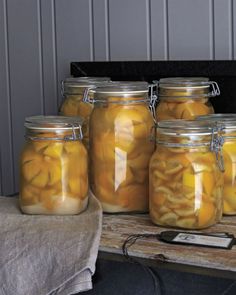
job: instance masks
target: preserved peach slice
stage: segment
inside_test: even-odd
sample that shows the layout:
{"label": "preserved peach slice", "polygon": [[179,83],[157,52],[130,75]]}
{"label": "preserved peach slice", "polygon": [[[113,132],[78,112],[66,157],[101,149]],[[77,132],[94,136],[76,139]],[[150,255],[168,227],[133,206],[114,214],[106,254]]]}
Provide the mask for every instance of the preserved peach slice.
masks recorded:
{"label": "preserved peach slice", "polygon": [[128,207],[132,210],[138,210],[142,211],[144,210],[146,211],[148,207],[148,192],[147,188],[142,185],[139,185],[134,184],[123,187],[120,187],[117,191],[118,203],[123,207]]}
{"label": "preserved peach slice", "polygon": [[154,192],[151,194],[150,203],[158,208],[164,204],[166,200],[166,194],[161,192]]}
{"label": "preserved peach slice", "polygon": [[69,181],[69,187],[72,194],[72,197],[83,199],[86,197],[88,189],[88,184],[86,180],[82,178],[75,178],[77,179],[70,178]]}
{"label": "preserved peach slice", "polygon": [[[23,177],[29,182],[36,177],[40,173],[41,169],[42,162],[42,158],[40,155],[34,154],[34,158],[30,158],[32,159],[25,162],[23,162],[22,171]],[[22,160],[24,161],[23,157]]]}
{"label": "preserved peach slice", "polygon": [[59,161],[57,161],[53,160],[55,161],[50,161],[48,168],[49,178],[48,184],[50,185],[54,185],[55,184],[62,179],[63,174],[62,173],[61,162]]}
{"label": "preserved peach slice", "polygon": [[198,223],[199,227],[203,227],[211,225],[211,224],[214,220],[216,207],[213,205],[213,203],[207,202],[202,202],[202,204],[199,210],[198,215]]}
{"label": "preserved peach slice", "polygon": [[225,200],[223,202],[223,210],[224,214],[231,215],[231,214],[235,214],[236,212],[236,208],[232,208],[229,203]]}
{"label": "preserved peach slice", "polygon": [[128,165],[133,168],[136,169],[143,169],[147,167],[148,167],[148,165],[150,158],[150,154],[144,153],[142,153],[137,156],[137,157],[133,159],[129,159],[128,161]]}
{"label": "preserved peach slice", "polygon": [[177,227],[186,228],[186,229],[190,228],[190,229],[195,227],[196,221],[196,219],[192,217],[193,218],[189,217],[187,218],[183,218],[176,221],[176,225]]}
{"label": "preserved peach slice", "polygon": [[60,142],[55,142],[51,143],[44,151],[43,154],[50,157],[57,158],[61,157],[62,152],[63,148],[63,144]]}
{"label": "preserved peach slice", "polygon": [[[236,187],[228,186],[224,186],[223,193],[224,205],[225,205],[226,202],[231,209],[231,213],[236,212]],[[228,213],[230,211],[224,206],[224,213]],[[225,210],[226,208],[227,212]]]}
{"label": "preserved peach slice", "polygon": [[40,188],[44,188],[48,183],[49,179],[49,175],[48,170],[46,167],[41,167],[40,172],[31,180],[31,184],[35,186]]}
{"label": "preserved peach slice", "polygon": [[234,181],[236,174],[236,163],[233,163],[231,158],[229,154],[223,148],[223,152],[224,166],[224,178],[225,182],[229,182],[230,183]]}
{"label": "preserved peach slice", "polygon": [[36,152],[38,152],[46,148],[47,148],[50,143],[49,141],[42,140],[40,141],[33,141],[33,145]]}
{"label": "preserved peach slice", "polygon": [[165,172],[166,175],[171,175],[175,174],[179,172],[183,169],[183,165],[180,164],[180,163],[172,161],[169,161],[167,164]]}
{"label": "preserved peach slice", "polygon": [[187,170],[186,169],[183,173],[183,186],[191,187],[191,188],[195,189],[195,176],[196,178],[195,174],[191,173],[191,171]]}
{"label": "preserved peach slice", "polygon": [[205,104],[203,104],[199,102],[188,102],[183,103],[179,103],[176,107],[175,111],[176,117],[176,119],[194,119],[196,116],[203,115],[211,113],[210,108]]}
{"label": "preserved peach slice", "polygon": [[215,184],[214,175],[210,172],[204,171],[202,174],[202,178],[203,188],[206,194],[210,196],[211,195],[212,195]]}
{"label": "preserved peach slice", "polygon": [[78,102],[81,98],[82,100],[82,96],[67,96],[67,98],[63,103],[61,107],[61,108],[60,112],[64,115],[69,116],[76,116],[78,111]]}
{"label": "preserved peach slice", "polygon": [[32,205],[38,203],[38,198],[40,193],[40,189],[36,187],[29,184],[25,184],[22,186],[22,190],[20,194],[21,199],[21,203],[24,205]]}
{"label": "preserved peach slice", "polygon": [[94,156],[98,159],[102,161],[110,160],[114,160],[115,154],[115,150],[114,148],[115,144],[114,140],[114,136],[113,134],[109,134],[105,133],[107,134],[102,134],[102,135],[93,139],[93,150]]}

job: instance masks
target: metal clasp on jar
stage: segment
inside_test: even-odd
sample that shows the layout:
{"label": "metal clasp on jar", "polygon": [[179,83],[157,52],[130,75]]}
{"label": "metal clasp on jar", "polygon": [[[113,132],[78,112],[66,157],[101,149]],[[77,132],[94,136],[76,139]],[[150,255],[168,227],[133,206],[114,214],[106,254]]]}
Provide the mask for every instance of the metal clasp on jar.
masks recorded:
{"label": "metal clasp on jar", "polygon": [[212,129],[212,133],[211,140],[210,149],[215,153],[216,157],[217,164],[221,172],[224,172],[225,168],[224,167],[224,161],[223,156],[222,149],[224,142],[224,138],[221,134],[222,130],[223,132],[223,127],[213,127]]}
{"label": "metal clasp on jar", "polygon": [[150,92],[150,100],[149,107],[151,111],[155,124],[156,124],[157,120],[156,119],[156,106],[158,102],[158,97],[157,93],[158,89],[158,81],[153,81],[154,84],[150,84],[148,85]]}

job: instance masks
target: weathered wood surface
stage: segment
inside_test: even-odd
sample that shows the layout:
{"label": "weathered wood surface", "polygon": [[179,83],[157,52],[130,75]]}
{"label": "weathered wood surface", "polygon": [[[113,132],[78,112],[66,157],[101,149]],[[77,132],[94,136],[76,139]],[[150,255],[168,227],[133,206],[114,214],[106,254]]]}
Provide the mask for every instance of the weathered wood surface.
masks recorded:
{"label": "weathered wood surface", "polygon": [[[164,243],[154,238],[142,238],[129,248],[129,255],[134,258],[144,260],[152,265],[160,265],[159,254],[163,254],[166,259],[163,264],[168,265],[168,264],[175,265],[178,270],[184,269],[184,266],[191,266],[192,270],[199,268],[203,270],[206,269],[214,275],[218,271],[220,276],[223,275],[236,279],[236,245],[230,250],[219,249],[203,247],[177,245]],[[150,221],[149,216],[145,214],[126,215],[114,215],[104,214],[103,219],[103,226],[99,252],[100,256],[103,257],[106,253],[108,257],[117,256],[123,260],[122,246],[125,240],[129,235],[134,234],[150,233],[152,234],[159,233],[164,230],[170,230],[170,229],[156,226]],[[236,216],[232,216],[228,217],[224,217],[220,223],[207,229],[198,231],[199,232],[211,233],[216,232],[227,232],[233,234],[236,238]]]}

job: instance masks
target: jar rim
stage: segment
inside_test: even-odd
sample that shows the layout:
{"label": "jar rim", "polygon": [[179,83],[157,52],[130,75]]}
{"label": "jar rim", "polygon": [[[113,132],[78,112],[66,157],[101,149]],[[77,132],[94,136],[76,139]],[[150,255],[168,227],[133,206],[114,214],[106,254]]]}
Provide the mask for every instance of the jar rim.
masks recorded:
{"label": "jar rim", "polygon": [[81,127],[83,123],[83,118],[77,116],[77,117],[56,116],[51,116],[38,115],[34,116],[26,117],[25,120],[24,126],[29,129],[51,130],[70,130],[75,129],[73,130],[81,129]]}
{"label": "jar rim", "polygon": [[196,120],[202,121],[203,120],[211,122],[215,122],[217,124],[222,126],[222,128],[231,129],[236,129],[236,113],[225,113],[227,114],[222,113],[219,113],[215,114],[211,114],[198,116],[197,115]]}
{"label": "jar rim", "polygon": [[159,81],[159,87],[162,88],[170,88],[168,87],[175,88],[205,88],[210,86],[209,79],[210,78],[204,77],[170,77],[168,78],[161,78]]}
{"label": "jar rim", "polygon": [[214,133],[217,133],[217,130],[215,122],[204,121],[177,119],[174,119],[170,120],[165,120],[158,122],[156,126],[156,130],[163,134],[175,135],[175,136],[196,135],[210,135]]}
{"label": "jar rim", "polygon": [[90,89],[89,92],[93,93],[94,94],[109,94],[113,95],[115,94],[117,95],[122,94],[120,95],[129,94],[139,94],[144,93],[142,94],[148,93],[149,89],[149,85],[148,82],[144,81],[113,81],[104,85],[98,85],[95,87]]}

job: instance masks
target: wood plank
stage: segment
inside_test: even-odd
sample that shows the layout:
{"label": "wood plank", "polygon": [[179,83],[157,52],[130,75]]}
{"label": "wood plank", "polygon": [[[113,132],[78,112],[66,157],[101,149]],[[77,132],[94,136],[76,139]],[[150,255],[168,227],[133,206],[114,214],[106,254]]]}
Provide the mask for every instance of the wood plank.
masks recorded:
{"label": "wood plank", "polygon": [[[192,268],[207,269],[215,273],[222,273],[224,271],[236,278],[236,249],[235,245],[231,250],[226,250],[203,247],[177,245],[164,243],[153,237],[149,238],[142,238],[129,248],[129,255],[136,259],[143,259],[150,262],[150,264],[158,264],[162,254],[165,258],[163,263],[166,264],[176,265],[176,269],[181,269],[182,266],[188,266]],[[103,219],[103,228],[99,251],[104,254],[105,253],[123,256],[122,249],[122,245],[128,236],[134,234],[158,234],[162,231],[171,229],[157,226],[152,223],[148,215],[142,214],[127,215],[127,214],[114,215],[104,214]],[[221,222],[207,229],[196,231],[201,233],[228,232],[234,234],[236,237],[236,216],[232,216],[228,217],[224,217]]]}

